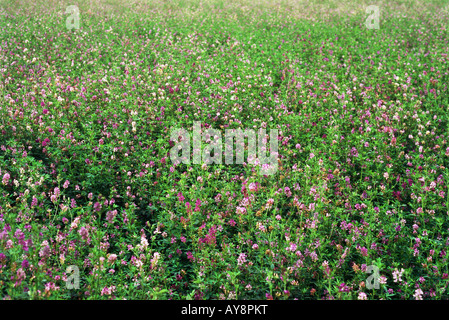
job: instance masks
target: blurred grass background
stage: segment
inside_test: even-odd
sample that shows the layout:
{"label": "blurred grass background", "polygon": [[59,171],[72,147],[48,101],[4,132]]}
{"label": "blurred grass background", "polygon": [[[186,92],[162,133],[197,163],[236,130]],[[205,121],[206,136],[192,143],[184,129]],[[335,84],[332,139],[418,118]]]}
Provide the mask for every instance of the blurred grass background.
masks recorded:
{"label": "blurred grass background", "polygon": [[73,1],[67,0],[60,1],[52,0],[0,0],[0,8],[9,13],[21,14],[28,13],[51,13],[64,14],[65,8],[70,5],[78,5],[81,14],[92,15],[126,15],[134,13],[148,13],[182,18],[186,16],[195,16],[207,14],[224,14],[231,18],[254,16],[261,14],[267,14],[292,18],[314,19],[318,20],[331,18],[334,16],[363,14],[369,5],[378,5],[381,11],[400,14],[415,15],[425,14],[430,11],[441,11],[441,14],[447,14],[449,6],[449,0],[396,0],[392,1],[388,0],[379,1],[367,0],[234,0],[230,1],[218,0],[106,0],[77,0]]}

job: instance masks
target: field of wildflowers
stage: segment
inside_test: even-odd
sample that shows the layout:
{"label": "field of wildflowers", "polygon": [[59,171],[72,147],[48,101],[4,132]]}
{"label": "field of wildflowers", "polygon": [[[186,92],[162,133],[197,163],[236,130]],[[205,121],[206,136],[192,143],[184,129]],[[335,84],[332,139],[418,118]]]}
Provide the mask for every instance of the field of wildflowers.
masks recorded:
{"label": "field of wildflowers", "polygon": [[[449,1],[265,1],[145,1],[0,1],[0,299],[288,299],[311,300],[329,299],[448,300],[449,203],[448,198],[449,160],[449,33]],[[243,163],[200,163],[172,161],[170,154],[177,141],[170,134],[178,127],[191,134],[199,121],[201,130],[214,129],[224,134],[227,129],[277,130],[276,173],[261,175],[259,163],[247,161],[247,144]],[[378,8],[378,26],[370,24],[366,8],[373,5]],[[200,148],[205,154],[211,138],[203,135]]]}

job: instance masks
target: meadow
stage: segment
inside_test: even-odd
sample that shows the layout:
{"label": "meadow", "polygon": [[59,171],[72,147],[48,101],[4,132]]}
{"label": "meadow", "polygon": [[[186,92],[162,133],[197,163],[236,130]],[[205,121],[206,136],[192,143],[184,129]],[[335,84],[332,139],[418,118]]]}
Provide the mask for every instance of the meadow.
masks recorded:
{"label": "meadow", "polygon": [[[247,0],[101,1],[0,1],[0,300],[70,299],[279,300],[347,300],[448,300],[449,200],[449,91],[449,2],[439,0],[419,1],[251,1]],[[183,128],[192,134],[195,121],[204,129],[277,129],[277,171],[270,175],[260,174],[260,164],[242,163],[174,163],[170,156],[173,128]],[[377,5],[380,14],[378,28],[368,28],[366,7]],[[79,28],[70,28],[66,7],[74,5],[79,9]]]}

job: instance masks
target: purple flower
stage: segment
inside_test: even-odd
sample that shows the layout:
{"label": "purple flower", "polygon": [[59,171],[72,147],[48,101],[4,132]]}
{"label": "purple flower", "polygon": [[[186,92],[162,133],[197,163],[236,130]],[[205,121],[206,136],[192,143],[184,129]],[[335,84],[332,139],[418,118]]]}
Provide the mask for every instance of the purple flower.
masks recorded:
{"label": "purple flower", "polygon": [[24,259],[26,260],[23,260],[21,266],[22,264],[22,268],[26,269],[29,267],[29,263],[28,260]]}
{"label": "purple flower", "polygon": [[102,207],[102,205],[98,202],[97,201],[94,205],[94,210],[98,212],[99,212]]}
{"label": "purple flower", "polygon": [[79,231],[78,231],[83,240],[87,240],[88,238],[88,231],[85,227],[81,227]]}

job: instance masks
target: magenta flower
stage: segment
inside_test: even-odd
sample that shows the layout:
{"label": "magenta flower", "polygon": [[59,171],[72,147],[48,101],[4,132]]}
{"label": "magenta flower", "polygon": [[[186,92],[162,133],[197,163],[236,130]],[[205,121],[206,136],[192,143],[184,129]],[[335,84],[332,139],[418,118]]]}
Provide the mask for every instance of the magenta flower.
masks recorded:
{"label": "magenta flower", "polygon": [[200,198],[199,200],[198,198],[195,204],[195,208],[194,211],[197,212],[201,211],[200,210],[201,202]]}
{"label": "magenta flower", "polygon": [[23,269],[27,269],[29,267],[29,263],[28,260],[24,259],[26,260],[23,260],[21,264]]}
{"label": "magenta flower", "polygon": [[45,146],[51,141],[47,138],[45,138],[42,143],[42,146]]}
{"label": "magenta flower", "polygon": [[98,212],[99,212],[102,207],[102,205],[98,202],[97,201],[94,205],[94,210]]}

